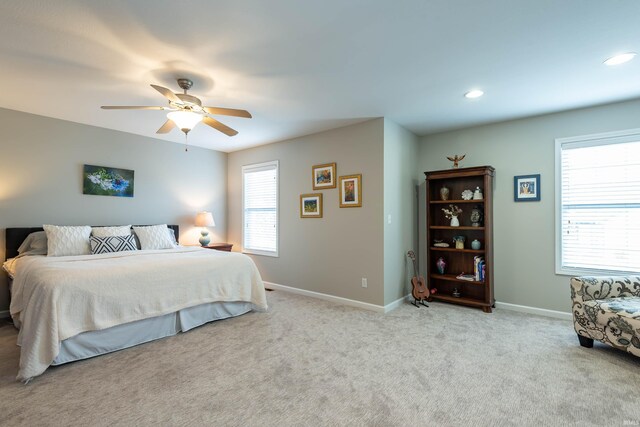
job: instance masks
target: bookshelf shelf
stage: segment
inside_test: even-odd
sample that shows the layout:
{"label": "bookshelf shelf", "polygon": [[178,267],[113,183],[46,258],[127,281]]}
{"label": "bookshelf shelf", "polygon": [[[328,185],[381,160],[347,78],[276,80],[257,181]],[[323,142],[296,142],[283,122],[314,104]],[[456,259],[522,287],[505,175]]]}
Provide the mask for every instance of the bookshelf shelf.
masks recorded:
{"label": "bookshelf shelf", "polygon": [[429,201],[429,203],[434,204],[446,204],[444,205],[453,204],[462,204],[471,203],[480,204],[484,203],[485,199],[477,200],[472,200],[474,199],[468,200],[458,199],[456,200],[433,200]]}
{"label": "bookshelf shelf", "polygon": [[[438,291],[434,294],[430,294],[429,300],[451,303],[480,308],[490,314],[495,303],[493,288],[493,181],[496,170],[490,166],[474,167],[425,172],[426,180],[427,252],[427,287]],[[451,195],[459,198],[464,190],[474,190],[477,186],[482,190],[484,198],[480,200],[440,200],[440,191],[441,187],[447,187]],[[463,210],[459,216],[460,226],[452,227],[441,210],[450,204],[457,206]],[[442,241],[452,244],[455,236],[465,236],[465,249],[433,247],[434,241]],[[482,272],[482,268],[476,268],[484,260],[484,278],[480,281],[469,281],[455,278],[461,273],[474,274],[474,269]],[[471,226],[470,214],[475,207],[484,213],[480,227]],[[436,264],[439,258],[443,258],[446,264],[444,274],[437,274]],[[471,240],[479,240],[482,246],[477,250],[471,249]],[[461,293],[460,297],[453,297],[454,288]]]}
{"label": "bookshelf shelf", "polygon": [[467,253],[480,254],[484,254],[485,250],[462,249],[458,249],[449,247],[450,248],[436,247],[429,248],[433,251],[454,252]]}
{"label": "bookshelf shelf", "polygon": [[442,301],[446,302],[453,303],[475,307],[479,307],[486,308],[490,309],[492,307],[487,303],[480,299],[471,298],[463,297],[455,297],[447,295],[435,294],[431,296],[431,300]]}
{"label": "bookshelf shelf", "polygon": [[468,231],[472,230],[483,231],[485,230],[485,227],[464,226],[460,226],[456,227],[448,226],[435,225],[428,228],[432,229],[449,230],[463,230]]}
{"label": "bookshelf shelf", "polygon": [[432,274],[429,276],[433,279],[445,280],[450,281],[462,283],[466,283],[476,285],[484,285],[484,282],[480,281],[472,281],[460,279],[456,278],[456,276],[451,274],[451,275],[446,274],[444,275],[436,274]]}

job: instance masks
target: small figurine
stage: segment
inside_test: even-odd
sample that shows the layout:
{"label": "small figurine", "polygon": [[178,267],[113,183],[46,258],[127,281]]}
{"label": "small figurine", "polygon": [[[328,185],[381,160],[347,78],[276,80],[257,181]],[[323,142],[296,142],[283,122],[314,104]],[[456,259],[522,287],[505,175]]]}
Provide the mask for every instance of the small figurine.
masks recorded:
{"label": "small figurine", "polygon": [[474,190],[473,199],[476,200],[481,200],[483,199],[483,195],[481,189],[478,187],[477,186],[475,192]]}
{"label": "small figurine", "polygon": [[458,156],[457,153],[454,157],[447,156],[447,159],[453,162],[453,164],[452,168],[458,168],[458,166],[459,162],[463,160],[465,158],[466,154],[461,155],[463,156]]}
{"label": "small figurine", "polygon": [[458,298],[462,297],[461,296],[461,294],[457,287],[453,289],[452,296]]}
{"label": "small figurine", "polygon": [[441,275],[445,273],[446,263],[444,259],[444,258],[441,257],[437,259],[436,266],[439,274],[441,274]]}
{"label": "small figurine", "polygon": [[480,209],[476,207],[472,209],[470,217],[471,224],[473,227],[477,227],[481,226],[482,217],[482,213]]}

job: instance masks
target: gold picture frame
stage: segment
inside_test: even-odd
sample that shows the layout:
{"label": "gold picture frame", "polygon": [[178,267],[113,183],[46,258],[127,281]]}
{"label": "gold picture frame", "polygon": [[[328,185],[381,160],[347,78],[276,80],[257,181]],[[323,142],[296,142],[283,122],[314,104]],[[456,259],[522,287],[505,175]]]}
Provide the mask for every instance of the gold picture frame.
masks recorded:
{"label": "gold picture frame", "polygon": [[339,179],[340,184],[339,186],[340,208],[362,207],[362,174],[356,174],[354,175],[340,176]]}
{"label": "gold picture frame", "polygon": [[323,218],[323,193],[314,193],[312,194],[300,194],[300,218]]}
{"label": "gold picture frame", "polygon": [[312,170],[313,190],[318,190],[336,188],[337,184],[336,179],[336,162],[312,166]]}

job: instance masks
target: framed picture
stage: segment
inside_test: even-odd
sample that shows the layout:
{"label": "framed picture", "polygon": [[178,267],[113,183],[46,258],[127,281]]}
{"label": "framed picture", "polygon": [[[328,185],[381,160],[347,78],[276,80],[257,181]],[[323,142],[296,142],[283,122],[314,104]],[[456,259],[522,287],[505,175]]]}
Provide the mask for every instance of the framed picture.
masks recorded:
{"label": "framed picture", "polygon": [[316,165],[312,167],[313,183],[313,189],[316,190],[331,188],[336,188],[336,163],[327,163],[329,164]]}
{"label": "framed picture", "polygon": [[124,197],[133,197],[134,193],[134,170],[120,169],[102,166],[88,165],[84,165],[83,174],[83,194]]}
{"label": "framed picture", "polygon": [[362,174],[357,174],[355,175],[343,176],[339,177],[340,185],[340,208],[353,207],[362,207]]}
{"label": "framed picture", "polygon": [[315,194],[300,194],[300,218],[322,218],[323,214],[323,210],[322,199],[323,196],[320,192]]}
{"label": "framed picture", "polygon": [[518,202],[531,201],[541,201],[540,182],[540,174],[536,174],[534,175],[530,175],[514,176],[514,201]]}

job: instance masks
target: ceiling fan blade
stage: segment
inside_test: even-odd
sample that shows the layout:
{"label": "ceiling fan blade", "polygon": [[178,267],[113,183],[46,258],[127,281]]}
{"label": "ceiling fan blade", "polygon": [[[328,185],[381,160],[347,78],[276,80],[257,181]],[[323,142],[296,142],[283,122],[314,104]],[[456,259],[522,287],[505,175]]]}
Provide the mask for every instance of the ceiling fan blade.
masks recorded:
{"label": "ceiling fan blade", "polygon": [[167,107],[147,106],[101,106],[102,109],[131,109],[152,110],[163,110],[168,109]]}
{"label": "ceiling fan blade", "polygon": [[252,115],[248,111],[244,110],[226,108],[214,107],[202,107],[207,113],[217,115],[222,115],[239,117],[248,118],[252,118]]}
{"label": "ceiling fan blade", "polygon": [[175,123],[172,120],[168,119],[156,132],[158,134],[165,134],[169,132],[175,127]]}
{"label": "ceiling fan blade", "polygon": [[179,104],[184,104],[182,100],[176,96],[176,94],[169,89],[161,86],[151,84],[151,86],[172,102]]}
{"label": "ceiling fan blade", "polygon": [[205,117],[203,118],[203,122],[209,126],[229,136],[234,136],[239,132],[235,130],[210,117]]}

